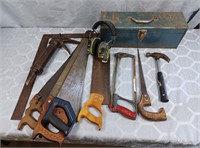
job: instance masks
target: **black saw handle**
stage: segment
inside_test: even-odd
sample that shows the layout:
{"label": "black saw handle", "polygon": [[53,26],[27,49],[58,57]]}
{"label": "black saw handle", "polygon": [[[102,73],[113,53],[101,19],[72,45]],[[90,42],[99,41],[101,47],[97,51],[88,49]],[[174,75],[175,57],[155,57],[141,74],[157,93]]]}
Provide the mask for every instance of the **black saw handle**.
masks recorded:
{"label": "black saw handle", "polygon": [[[60,131],[62,131],[65,135],[66,136],[68,135],[71,130],[73,126],[76,122],[76,115],[70,103],[70,102],[67,101],[59,98],[57,97],[55,97],[51,103],[47,111],[42,120],[42,122],[47,124],[47,123],[49,124],[50,123],[56,128]],[[63,108],[68,118],[68,124],[65,123],[54,114],[54,111],[56,107],[58,107]]]}
{"label": "black saw handle", "polygon": [[168,102],[169,101],[168,98],[166,91],[166,89],[164,79],[162,72],[158,72],[157,76],[158,80],[158,85],[160,92],[161,103],[162,102]]}

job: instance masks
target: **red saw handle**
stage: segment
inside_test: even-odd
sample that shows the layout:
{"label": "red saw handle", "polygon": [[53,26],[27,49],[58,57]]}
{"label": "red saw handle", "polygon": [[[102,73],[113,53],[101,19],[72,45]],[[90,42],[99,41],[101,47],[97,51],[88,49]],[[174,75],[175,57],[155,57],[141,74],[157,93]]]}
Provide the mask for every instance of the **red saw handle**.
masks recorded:
{"label": "red saw handle", "polygon": [[[133,102],[122,97],[116,94],[114,94],[112,102],[108,106],[112,113],[113,112],[117,112],[124,116],[125,117],[130,119],[135,120],[137,115],[136,111],[135,112],[130,110],[125,107],[118,104],[117,103],[118,100],[122,100],[127,102],[131,104],[133,106],[134,106]],[[136,105],[135,108],[136,109]]]}
{"label": "red saw handle", "polygon": [[135,119],[137,115],[136,112],[134,112],[120,105],[117,105],[116,109],[117,111],[118,112],[124,116],[130,119]]}
{"label": "red saw handle", "polygon": [[109,106],[108,104],[109,109],[113,112],[117,112],[126,117],[130,119],[134,119],[132,120],[136,119],[137,113],[130,110],[120,105],[118,105],[115,107],[110,104]]}

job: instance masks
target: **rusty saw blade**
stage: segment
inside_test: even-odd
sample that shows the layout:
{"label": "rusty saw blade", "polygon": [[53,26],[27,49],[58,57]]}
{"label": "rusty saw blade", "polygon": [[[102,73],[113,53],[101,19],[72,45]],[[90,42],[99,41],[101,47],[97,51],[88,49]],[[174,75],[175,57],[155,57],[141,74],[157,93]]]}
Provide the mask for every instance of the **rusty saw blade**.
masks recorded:
{"label": "rusty saw blade", "polygon": [[[30,95],[36,78],[42,71],[46,64],[57,48],[62,46],[63,47],[68,51],[67,47],[63,44],[65,43],[69,43],[76,44],[80,43],[78,41],[69,39],[70,38],[87,38],[90,36],[96,36],[97,34],[86,32],[87,33],[68,34],[44,34],[41,41],[37,52],[33,62],[32,66],[25,83],[17,103],[12,116],[11,119],[14,120],[19,120],[21,119],[27,103]],[[50,45],[47,47],[48,41]],[[50,39],[50,43],[49,41]]]}
{"label": "rusty saw blade", "polygon": [[70,102],[73,108],[75,113],[77,114],[79,112],[80,108],[82,95],[84,84],[85,75],[86,71],[86,68],[88,56],[86,46],[87,46],[87,42],[85,42],[85,44],[83,48],[80,52],[69,73],[58,95],[58,97],[66,99]]}
{"label": "rusty saw blade", "polygon": [[104,98],[103,105],[108,105],[110,102],[110,97],[111,99],[110,92],[110,61],[107,62],[109,63],[103,63],[96,57],[94,57],[93,60],[92,76],[91,89],[91,93],[95,93],[100,94],[105,97]]}
{"label": "rusty saw blade", "polygon": [[[78,93],[82,91],[82,88],[76,86],[84,86],[80,83],[83,81],[84,77],[84,71],[82,74],[82,71],[77,69],[77,68],[81,68],[79,66],[86,66],[79,63],[83,62],[79,60],[79,55],[88,57],[87,56],[87,50],[86,52],[88,42],[86,41],[89,39],[82,39],[81,42],[74,52],[66,66],[63,70],[59,78],[56,82],[49,95],[45,100],[45,101],[42,106],[42,111],[38,119],[36,127],[34,129],[32,137],[35,139],[39,134],[41,136],[48,140],[57,142],[60,144],[64,141],[64,137],[68,135],[73,127],[76,121],[76,116],[74,111],[74,107],[72,107],[71,102],[71,100],[69,102],[69,98],[65,98],[68,100],[64,100],[62,99],[57,97],[57,95],[66,78],[68,77],[71,71],[72,66],[78,66],[74,70],[75,74],[79,74],[80,78],[76,78],[79,80],[75,82],[74,83],[72,78],[71,83],[72,84],[69,83],[67,90],[71,87],[71,91],[75,91],[73,94],[75,98],[72,99],[73,100],[77,102],[79,102],[79,101],[74,99],[78,99],[80,100],[81,96],[79,96],[83,93]],[[51,132],[51,131],[47,126],[48,124],[52,124],[59,132],[57,133]],[[59,111],[57,115],[54,111],[59,108],[64,111]],[[67,119],[68,123],[64,122],[63,119],[65,116],[68,120]],[[87,67],[83,67],[80,69],[84,69]],[[73,84],[76,88],[72,88]],[[73,77],[75,77],[75,75],[70,75]],[[69,94],[73,93],[69,91]],[[49,102],[51,104],[48,106]],[[84,62],[82,63],[86,63],[86,61]],[[86,58],[83,59],[86,60]]]}
{"label": "rusty saw blade", "polygon": [[[33,98],[30,103],[30,105],[28,109],[26,109],[25,115],[21,120],[18,126],[18,129],[22,129],[24,125],[28,124],[33,130],[36,125],[37,125],[37,121],[32,115],[34,111],[42,112],[42,105],[49,96],[54,96],[56,97],[60,90],[66,78],[69,74],[71,70],[72,66],[78,66],[78,67],[74,69],[78,69],[80,65],[81,66],[85,66],[85,67],[80,68],[83,70],[81,71],[78,70],[83,76],[86,68],[87,67],[83,64],[78,65],[76,61],[78,59],[80,54],[81,58],[82,59],[86,60],[85,57],[83,58],[83,56],[86,56],[87,58],[87,54],[84,53],[87,51],[87,43],[88,39],[87,38],[83,38],[81,41],[81,42],[76,48],[72,54],[60,68],[51,78],[43,87]],[[73,97],[78,98],[80,94],[81,93],[73,93]],[[81,82],[83,81],[83,77],[82,75],[80,79],[79,77],[79,82]],[[81,88],[83,87],[83,83],[79,83],[79,88]],[[72,80],[75,78],[67,78]],[[86,61],[83,61],[83,63],[86,63]],[[69,88],[72,89],[74,88]]]}
{"label": "rusty saw blade", "polygon": [[[54,86],[51,91],[49,95],[53,96],[57,96],[57,95],[59,92],[62,86],[70,71],[75,62],[82,50],[85,50],[87,47],[87,39],[85,38],[83,38],[80,43],[75,50],[71,56],[69,61],[68,62],[67,66],[65,67],[59,78]],[[83,48],[85,49],[82,49]]]}

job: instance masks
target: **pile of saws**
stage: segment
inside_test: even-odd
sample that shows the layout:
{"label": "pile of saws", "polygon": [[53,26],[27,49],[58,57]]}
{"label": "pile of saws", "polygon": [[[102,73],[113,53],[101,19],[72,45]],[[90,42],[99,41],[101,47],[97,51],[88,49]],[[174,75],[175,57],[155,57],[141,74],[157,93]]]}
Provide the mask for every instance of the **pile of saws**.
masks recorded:
{"label": "pile of saws", "polygon": [[[81,120],[82,117],[86,118],[93,123],[97,125],[101,130],[103,123],[103,111],[100,105],[107,105],[111,112],[117,112],[130,119],[136,119],[138,112],[145,118],[152,121],[163,121],[167,119],[164,109],[162,108],[157,112],[150,112],[145,110],[144,107],[151,105],[151,101],[147,92],[142,67],[138,49],[138,60],[141,88],[141,96],[140,101],[137,101],[136,84],[136,60],[135,55],[124,53],[117,53],[114,55],[115,59],[114,73],[112,79],[112,85],[110,85],[110,49],[117,36],[114,25],[110,22],[106,21],[98,21],[93,25],[92,30],[89,30],[84,33],[76,34],[44,34],[26,80],[20,96],[12,116],[11,120],[20,120],[18,127],[19,131],[27,124],[33,131],[32,138],[35,139],[39,134],[39,136],[51,141],[57,142],[61,145],[65,138],[70,132],[76,122]],[[69,56],[59,69],[55,73],[46,83],[42,88],[30,101],[29,107],[25,110],[28,101],[37,76],[41,74],[44,68],[55,52],[55,51],[61,48],[65,49]],[[132,59],[133,79],[132,83],[133,85],[133,99],[128,99],[124,98],[117,94],[115,84],[116,86],[118,66],[122,58],[128,58]],[[90,96],[81,109],[79,108],[75,111],[75,105],[69,101],[73,99],[77,104],[81,104],[81,100],[88,56],[89,54],[93,55],[92,81],[91,84]],[[165,91],[163,75],[158,68],[158,79],[161,97],[161,99],[164,103],[168,101],[166,92]],[[105,42],[101,37],[101,32],[97,31],[99,26],[105,26],[109,28],[112,36],[109,42]],[[158,59],[162,58],[169,62],[169,58],[167,56],[160,53],[147,53],[147,57],[154,57],[158,63]],[[133,106],[133,110],[131,110],[126,107],[118,104],[118,100],[126,101]],[[100,115],[99,117],[95,116],[87,109],[90,107],[94,107],[99,111]],[[64,92],[67,96],[66,98],[59,98],[58,94],[63,86],[65,81]],[[76,46],[73,52],[68,49],[67,44],[75,44]],[[33,116],[34,112],[39,112],[39,116],[37,119]],[[51,129],[50,124],[57,130],[56,132]],[[140,34],[137,36],[144,36]]]}

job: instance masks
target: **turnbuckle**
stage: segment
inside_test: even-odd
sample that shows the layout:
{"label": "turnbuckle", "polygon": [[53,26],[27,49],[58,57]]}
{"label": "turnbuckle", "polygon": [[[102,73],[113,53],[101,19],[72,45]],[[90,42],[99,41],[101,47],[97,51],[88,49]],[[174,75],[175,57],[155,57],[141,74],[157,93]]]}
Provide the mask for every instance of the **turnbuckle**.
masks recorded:
{"label": "turnbuckle", "polygon": [[[115,59],[115,64],[112,83],[111,98],[112,96],[111,102],[108,106],[112,113],[113,112],[117,112],[126,117],[127,118],[132,119],[132,120],[136,119],[137,113],[137,103],[136,84],[136,67],[135,56],[131,54],[125,53],[123,53],[119,52],[114,55]],[[122,58],[129,58],[133,59],[133,98],[132,100],[126,99],[122,97],[115,93],[116,89],[115,84],[116,86],[116,81],[117,71],[119,63]],[[135,110],[136,111],[132,111],[125,107],[118,104],[118,100],[126,101],[128,103],[132,105]]]}

